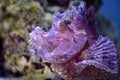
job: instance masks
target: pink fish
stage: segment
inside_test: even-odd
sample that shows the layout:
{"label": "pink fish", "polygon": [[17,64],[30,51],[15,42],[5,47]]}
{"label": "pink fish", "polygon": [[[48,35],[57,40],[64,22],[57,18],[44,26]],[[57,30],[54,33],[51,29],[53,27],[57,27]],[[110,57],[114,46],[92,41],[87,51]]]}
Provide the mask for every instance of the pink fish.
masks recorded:
{"label": "pink fish", "polygon": [[117,57],[116,49],[114,43],[108,39],[108,38],[96,33],[95,30],[95,20],[94,7],[91,6],[89,9],[86,9],[84,1],[83,3],[82,1],[78,7],[73,6],[71,10],[64,13],[56,13],[53,17],[54,20],[51,29],[47,32],[46,32],[42,29],[40,27],[36,27],[30,34],[30,39],[29,41],[32,45],[32,49],[36,49],[37,50],[39,54],[38,53],[37,57],[41,57],[46,61],[47,61],[52,64],[56,72],[58,72],[58,74],[66,80],[89,80],[93,79],[102,80],[116,80],[115,77],[116,77],[118,72]]}

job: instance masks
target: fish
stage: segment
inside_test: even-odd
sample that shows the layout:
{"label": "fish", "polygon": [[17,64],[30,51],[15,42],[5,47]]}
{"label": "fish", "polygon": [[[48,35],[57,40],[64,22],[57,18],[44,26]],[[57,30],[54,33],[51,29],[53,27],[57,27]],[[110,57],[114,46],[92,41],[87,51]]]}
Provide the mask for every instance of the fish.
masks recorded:
{"label": "fish", "polygon": [[72,9],[63,13],[58,12],[53,15],[53,22],[51,27],[49,31],[45,31],[41,28],[39,27],[35,27],[35,29],[30,33],[30,37],[29,42],[32,46],[32,50],[33,49],[38,51],[37,58],[38,56],[41,58],[45,61],[46,61],[52,64],[55,71],[62,77],[66,80],[91,80],[95,79],[100,80],[117,80],[115,79],[118,73],[118,64],[116,48],[114,44],[110,39],[99,34],[95,31],[96,23],[96,16],[94,12],[95,8],[92,6],[87,9],[86,8],[86,3],[82,1],[79,6],[73,6]]}

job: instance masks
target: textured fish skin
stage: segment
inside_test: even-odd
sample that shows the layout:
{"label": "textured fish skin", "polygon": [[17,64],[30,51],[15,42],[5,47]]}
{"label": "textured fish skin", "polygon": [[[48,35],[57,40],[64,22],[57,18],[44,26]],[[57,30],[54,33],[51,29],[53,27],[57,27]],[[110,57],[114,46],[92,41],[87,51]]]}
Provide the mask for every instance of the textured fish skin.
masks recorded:
{"label": "textured fish skin", "polygon": [[[99,36],[98,40],[92,45],[87,49],[86,50],[79,53],[78,52],[78,56],[77,56],[74,58],[69,62],[65,64],[60,64],[54,65],[57,72],[59,72],[59,74],[67,80],[72,80],[78,78],[78,80],[83,80],[81,79],[88,80],[94,79],[101,80],[117,80],[118,67],[117,64],[117,58],[115,46],[112,41],[111,42],[108,38],[101,36]],[[102,49],[106,49],[104,50],[100,50]],[[100,48],[100,49],[98,49],[96,48]],[[79,55],[80,53],[82,55]],[[101,48],[99,47],[103,47]],[[95,50],[97,49],[97,51]]]}
{"label": "textured fish skin", "polygon": [[97,34],[95,31],[95,20],[94,7],[89,7],[91,8],[87,9],[84,7],[86,6],[84,2],[81,2],[79,6],[77,7],[73,6],[71,10],[64,13],[56,13],[53,17],[53,23],[51,29],[47,32],[46,32],[42,29],[38,27],[35,28],[30,34],[30,39],[29,41],[32,45],[32,52],[35,48],[37,50],[39,54],[38,53],[37,57],[41,57],[45,60],[52,64],[56,72],[60,75],[66,80],[85,80],[91,79],[104,80],[116,80],[115,78],[118,72],[117,58],[116,49],[114,43],[107,38]]}

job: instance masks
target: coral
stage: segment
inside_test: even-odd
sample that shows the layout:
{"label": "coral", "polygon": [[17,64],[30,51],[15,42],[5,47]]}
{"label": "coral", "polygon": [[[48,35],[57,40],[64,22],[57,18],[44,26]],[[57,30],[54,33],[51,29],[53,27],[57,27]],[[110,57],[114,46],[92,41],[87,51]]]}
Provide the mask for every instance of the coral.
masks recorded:
{"label": "coral", "polygon": [[[42,26],[44,14],[44,11],[39,3],[33,0],[0,0],[0,39],[2,43],[0,50],[0,56],[1,54],[0,61],[0,77],[1,75],[8,76],[15,76],[16,74],[13,73],[17,73],[22,73],[22,76],[25,75],[25,74],[29,75],[30,71],[31,71],[32,74],[32,70],[33,70],[35,74],[36,70],[33,68],[35,68],[32,63],[36,61],[36,63],[39,63],[36,59],[32,58],[29,53],[29,48],[28,41],[29,35],[28,33],[32,30],[31,25],[34,24],[39,26],[40,25]],[[24,71],[25,67],[26,68],[26,66],[28,71]],[[5,68],[3,69],[1,69],[1,66]],[[21,75],[18,74],[18,76],[21,76]],[[41,74],[40,71],[39,74]],[[5,69],[5,73],[4,71]],[[9,73],[10,71],[11,73]],[[13,74],[11,74],[12,72]],[[44,74],[43,76],[45,76]],[[41,76],[42,78],[42,75]]]}
{"label": "coral", "polygon": [[[96,25],[95,23],[96,19],[94,12],[94,7],[92,6],[87,9],[86,8],[86,4],[83,2],[82,1],[78,7],[73,6],[71,10],[63,13],[57,12],[53,17],[53,22],[52,26],[50,30],[46,32],[41,28],[40,27],[36,27],[30,34],[30,38],[29,42],[32,46],[31,50],[33,55],[35,54],[35,51],[37,51],[36,57],[38,58],[40,57],[41,58],[42,57],[44,61],[47,61],[52,64],[56,72],[60,75],[66,80],[75,80],[80,79],[82,80],[86,78],[87,79],[108,80],[113,80],[116,76],[118,72],[117,71],[118,67],[117,62],[117,58],[116,49],[114,43],[107,38],[102,36],[101,35],[96,33],[95,29]],[[88,73],[89,71],[89,75]]]}

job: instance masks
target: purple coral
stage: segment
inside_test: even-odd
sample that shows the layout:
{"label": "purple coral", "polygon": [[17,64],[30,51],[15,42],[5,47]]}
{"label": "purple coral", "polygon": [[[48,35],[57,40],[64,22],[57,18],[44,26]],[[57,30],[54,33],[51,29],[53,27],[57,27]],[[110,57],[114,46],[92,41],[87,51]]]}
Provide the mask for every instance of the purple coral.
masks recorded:
{"label": "purple coral", "polygon": [[[68,80],[72,80],[77,78],[81,79],[84,77],[90,77],[96,79],[108,80],[108,76],[107,78],[105,78],[105,74],[117,74],[117,56],[115,47],[113,42],[111,41],[107,38],[97,34],[92,28],[96,27],[95,26],[95,19],[94,8],[92,7],[90,7],[87,11],[85,7],[86,6],[84,2],[81,2],[79,6],[77,7],[73,6],[71,11],[68,11],[64,13],[57,13],[53,16],[54,20],[51,29],[47,32],[46,32],[42,29],[38,27],[35,28],[30,34],[30,39],[29,41],[32,45],[32,49],[36,49],[38,52],[38,56],[43,58],[45,60],[52,64],[56,71],[57,72],[65,79]],[[91,71],[92,73],[88,75],[87,75],[86,71]],[[101,74],[102,75],[98,76],[100,72]]]}

